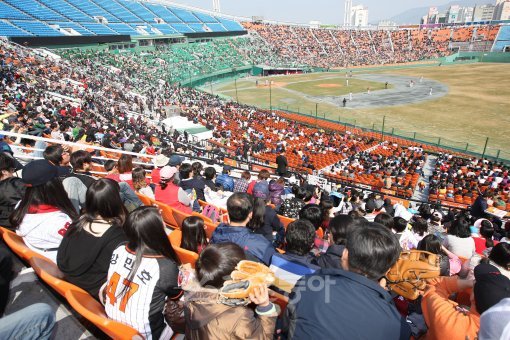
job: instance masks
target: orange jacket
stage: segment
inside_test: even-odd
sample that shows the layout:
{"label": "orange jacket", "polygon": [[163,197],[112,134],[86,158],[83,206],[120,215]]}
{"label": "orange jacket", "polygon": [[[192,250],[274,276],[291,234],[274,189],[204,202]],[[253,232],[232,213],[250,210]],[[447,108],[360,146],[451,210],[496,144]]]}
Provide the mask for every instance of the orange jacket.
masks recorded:
{"label": "orange jacket", "polygon": [[427,340],[437,339],[460,340],[474,340],[477,336],[480,325],[480,316],[474,307],[466,313],[457,310],[458,303],[448,299],[450,295],[459,291],[456,277],[443,277],[441,278],[432,280],[425,293],[421,302],[424,318],[429,329],[426,335]]}

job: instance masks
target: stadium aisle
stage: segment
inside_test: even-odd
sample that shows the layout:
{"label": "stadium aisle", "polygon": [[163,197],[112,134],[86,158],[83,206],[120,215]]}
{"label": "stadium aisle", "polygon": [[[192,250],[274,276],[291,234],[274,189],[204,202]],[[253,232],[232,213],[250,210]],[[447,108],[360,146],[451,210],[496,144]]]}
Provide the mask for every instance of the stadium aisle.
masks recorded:
{"label": "stadium aisle", "polygon": [[[417,186],[415,188],[412,198],[413,200],[428,201],[429,195],[429,179],[435,167],[438,158],[434,155],[429,155],[426,160],[423,170],[423,175],[419,178]],[[425,186],[423,190],[419,190],[419,183],[421,182],[425,183]]]}

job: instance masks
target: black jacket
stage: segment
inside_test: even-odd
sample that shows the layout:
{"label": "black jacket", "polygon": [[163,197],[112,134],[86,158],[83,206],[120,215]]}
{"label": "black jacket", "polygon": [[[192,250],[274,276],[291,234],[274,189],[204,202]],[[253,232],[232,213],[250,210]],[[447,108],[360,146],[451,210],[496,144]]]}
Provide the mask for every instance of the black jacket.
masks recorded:
{"label": "black jacket", "polygon": [[83,230],[73,230],[74,226],[71,226],[65,235],[59,247],[57,255],[57,264],[59,268],[66,276],[66,280],[80,287],[88,292],[97,299],[100,287],[106,282],[109,267],[113,251],[122,243],[126,242],[127,239],[122,228],[113,226],[108,229],[101,237],[96,237]]}
{"label": "black jacket", "polygon": [[286,173],[288,164],[286,157],[282,155],[280,155],[276,157],[277,168],[276,173],[282,175]]}
{"label": "black jacket", "polygon": [[483,218],[487,216],[488,215],[484,211],[488,208],[487,199],[485,198],[481,195],[479,195],[474,202],[471,207],[471,215],[476,218]]}
{"label": "black jacket", "polygon": [[289,323],[289,339],[346,339],[353,340],[378,339],[385,340],[402,339],[409,340],[411,333],[410,328],[405,319],[399,314],[389,293],[373,281],[361,275],[339,269],[322,269],[312,275],[306,275],[299,280],[290,296],[286,312]]}
{"label": "black jacket", "polygon": [[264,219],[264,223],[262,227],[255,231],[255,233],[263,235],[267,239],[271,242],[273,242],[273,232],[278,232],[284,226],[279,219],[275,210],[271,206],[266,206],[265,209]]}
{"label": "black jacket", "polygon": [[17,203],[23,198],[26,188],[22,182],[21,178],[15,177],[11,177],[4,180],[0,181],[0,226],[7,227],[12,227],[9,221],[9,217],[14,209]]}
{"label": "black jacket", "polygon": [[322,268],[329,268],[342,269],[341,264],[341,260],[344,248],[344,245],[339,245],[333,244],[328,247],[326,252],[318,257],[315,261],[316,264]]}

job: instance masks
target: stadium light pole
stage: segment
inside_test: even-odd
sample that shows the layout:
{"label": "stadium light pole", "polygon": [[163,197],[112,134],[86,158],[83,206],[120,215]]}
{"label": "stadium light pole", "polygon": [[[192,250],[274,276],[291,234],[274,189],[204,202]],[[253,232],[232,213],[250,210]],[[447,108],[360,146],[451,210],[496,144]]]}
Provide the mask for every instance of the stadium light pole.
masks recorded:
{"label": "stadium light pole", "polygon": [[381,133],[381,141],[384,141],[384,134],[385,120],[386,116],[383,116],[382,128]]}
{"label": "stadium light pole", "polygon": [[272,89],[271,80],[269,83],[269,87],[270,103],[270,111],[272,111]]}
{"label": "stadium light pole", "polygon": [[235,84],[236,100],[236,102],[240,103],[239,102],[238,96],[237,81],[237,77],[235,76],[234,80]]}
{"label": "stadium light pole", "polygon": [[316,108],[315,112],[316,120],[316,128],[318,125],[318,103],[316,103]]}
{"label": "stadium light pole", "polygon": [[489,139],[489,137],[487,137],[485,143],[482,155],[482,159],[484,158],[486,151]]}

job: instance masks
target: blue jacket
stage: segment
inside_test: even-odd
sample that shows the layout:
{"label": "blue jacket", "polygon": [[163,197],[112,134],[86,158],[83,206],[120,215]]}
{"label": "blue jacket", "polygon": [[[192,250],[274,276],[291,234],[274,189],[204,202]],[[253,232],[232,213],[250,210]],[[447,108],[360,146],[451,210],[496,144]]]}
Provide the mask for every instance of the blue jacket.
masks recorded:
{"label": "blue jacket", "polygon": [[399,314],[389,293],[379,286],[377,282],[372,281],[361,275],[339,269],[323,269],[313,274],[302,277],[297,283],[290,296],[286,314],[289,324],[289,339],[347,339],[352,340],[361,339],[390,340],[403,339],[408,340],[411,334],[411,330],[405,319]]}
{"label": "blue jacket", "polygon": [[245,227],[234,227],[221,223],[215,230],[211,238],[210,243],[222,243],[231,242],[240,246],[248,255],[252,255],[255,259],[267,265],[270,265],[271,258],[275,251],[270,242],[262,235],[253,233],[252,231]]}
{"label": "blue jacket", "polygon": [[232,177],[230,175],[226,174],[220,174],[216,179],[216,185],[224,188],[225,191],[228,191],[233,192],[234,188],[234,181]]}

